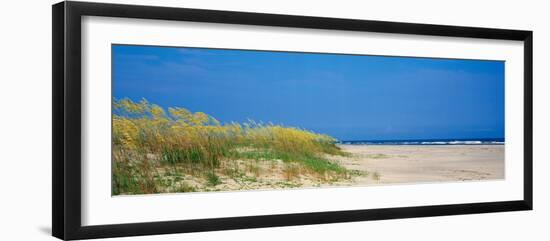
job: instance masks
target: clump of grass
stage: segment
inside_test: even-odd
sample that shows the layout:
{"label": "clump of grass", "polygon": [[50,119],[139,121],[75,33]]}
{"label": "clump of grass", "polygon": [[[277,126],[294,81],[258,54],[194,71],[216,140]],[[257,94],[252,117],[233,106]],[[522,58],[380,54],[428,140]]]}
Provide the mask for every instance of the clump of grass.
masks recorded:
{"label": "clump of grass", "polygon": [[283,171],[285,178],[288,181],[295,180],[293,179],[299,178],[300,174],[300,169],[298,165],[294,163],[287,163],[284,168]]}
{"label": "clump of grass", "polygon": [[123,162],[119,163],[114,163],[112,167],[112,195],[118,195],[126,193],[141,193],[139,180],[134,174],[133,167],[128,165]]}
{"label": "clump of grass", "polygon": [[147,160],[143,161],[131,162],[128,156],[126,156],[118,150],[113,150],[113,155],[123,159],[120,161],[112,163],[112,195],[141,193],[144,194],[156,193],[158,189],[157,189],[153,175],[155,171]]}
{"label": "clump of grass", "polygon": [[242,179],[242,181],[247,182],[258,182],[258,179],[256,177],[252,176],[253,177],[249,176],[244,176]]}
{"label": "clump of grass", "polygon": [[216,186],[222,183],[219,177],[213,172],[209,172],[205,174],[209,185],[212,186]]}
{"label": "clump of grass", "polygon": [[292,188],[301,187],[302,185],[303,184],[292,182],[288,182],[289,181],[285,182],[278,182],[274,184],[280,187],[287,188]]}
{"label": "clump of grass", "polygon": [[119,151],[113,154],[113,187],[111,192],[115,195],[125,193],[154,193],[160,190],[153,174],[156,167],[163,166],[172,166],[174,171],[183,170],[191,176],[205,175],[207,184],[213,186],[219,185],[221,181],[216,173],[228,174],[240,172],[238,165],[225,165],[221,164],[238,160],[248,160],[246,170],[258,177],[262,170],[257,164],[259,160],[271,161],[282,160],[285,164],[285,174],[289,180],[297,178],[302,173],[313,174],[324,180],[349,177],[349,170],[332,161],[325,158],[326,154],[331,155],[349,156],[335,144],[336,140],[329,136],[298,128],[272,124],[257,123],[251,120],[244,123],[221,123],[213,117],[201,112],[192,112],[184,108],[176,107],[165,109],[144,99],[138,103],[126,98],[119,100],[113,99],[112,137],[113,141],[113,149]]}
{"label": "clump of grass", "polygon": [[318,155],[307,153],[298,153],[279,151],[275,151],[267,149],[265,150],[258,150],[241,152],[237,155],[239,158],[255,160],[281,160],[287,163],[292,162],[297,163],[302,165],[311,172],[319,175],[320,176],[334,176],[335,178],[344,177],[350,171],[336,163]]}
{"label": "clump of grass", "polygon": [[180,182],[175,190],[175,192],[195,192],[196,190],[196,188],[192,186],[191,186],[184,182]]}
{"label": "clump of grass", "polygon": [[261,169],[259,165],[257,160],[253,161],[251,161],[246,164],[246,168],[247,172],[251,173],[255,176],[258,177],[260,174]]}

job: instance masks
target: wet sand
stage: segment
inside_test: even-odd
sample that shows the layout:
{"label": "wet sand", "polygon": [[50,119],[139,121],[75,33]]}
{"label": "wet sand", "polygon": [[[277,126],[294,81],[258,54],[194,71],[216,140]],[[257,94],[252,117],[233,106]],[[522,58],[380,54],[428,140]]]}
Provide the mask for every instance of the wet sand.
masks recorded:
{"label": "wet sand", "polygon": [[405,183],[425,183],[461,181],[487,180],[504,179],[504,145],[431,145],[427,146],[387,145],[339,145],[343,150],[354,155],[350,158],[343,158],[339,160],[340,164],[350,169],[365,171],[370,175],[355,178],[353,185]]}

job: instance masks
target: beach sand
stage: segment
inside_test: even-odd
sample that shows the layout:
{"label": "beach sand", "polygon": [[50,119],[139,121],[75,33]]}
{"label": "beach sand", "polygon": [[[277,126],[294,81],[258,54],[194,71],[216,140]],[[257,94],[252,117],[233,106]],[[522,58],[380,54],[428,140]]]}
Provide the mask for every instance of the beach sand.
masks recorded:
{"label": "beach sand", "polygon": [[[176,188],[184,181],[186,185],[195,187],[196,191],[266,190],[295,188],[308,188],[346,186],[362,186],[454,182],[493,180],[504,179],[504,145],[338,145],[342,150],[352,155],[348,157],[327,155],[326,158],[338,163],[349,170],[359,174],[353,175],[349,178],[335,181],[323,181],[306,173],[298,174],[290,180],[285,177],[285,168],[289,168],[280,160],[265,160],[253,162],[241,160],[234,160],[222,165],[234,165],[236,170],[241,170],[241,174],[232,176],[221,171],[216,173],[220,180],[220,184],[213,186],[206,184],[203,175],[189,175],[179,181],[171,180],[175,184],[167,187],[161,192],[178,192]],[[157,173],[169,173],[172,168],[158,168]],[[225,170],[233,170],[231,166],[225,166]],[[293,165],[299,169],[299,165]]]}
{"label": "beach sand", "polygon": [[369,175],[353,178],[354,186],[377,184],[412,183],[428,183],[504,179],[504,145],[431,145],[427,146],[387,145],[339,145],[343,150],[354,155],[349,158],[339,158],[340,164],[350,169],[366,171]]}

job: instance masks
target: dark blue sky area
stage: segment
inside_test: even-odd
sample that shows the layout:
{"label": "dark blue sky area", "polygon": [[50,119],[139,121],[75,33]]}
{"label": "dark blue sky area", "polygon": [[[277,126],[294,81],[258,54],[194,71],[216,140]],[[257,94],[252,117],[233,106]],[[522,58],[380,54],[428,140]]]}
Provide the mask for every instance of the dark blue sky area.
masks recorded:
{"label": "dark blue sky area", "polygon": [[479,138],[504,138],[504,62],[495,61],[462,60],[321,54],[291,53],[256,51],[224,50],[113,45],[113,94],[115,98],[127,97],[136,101],[145,98],[164,107],[181,106],[194,112],[201,111],[213,116],[222,122],[244,122],[248,119],[300,127],[333,136],[340,140],[428,139]]}

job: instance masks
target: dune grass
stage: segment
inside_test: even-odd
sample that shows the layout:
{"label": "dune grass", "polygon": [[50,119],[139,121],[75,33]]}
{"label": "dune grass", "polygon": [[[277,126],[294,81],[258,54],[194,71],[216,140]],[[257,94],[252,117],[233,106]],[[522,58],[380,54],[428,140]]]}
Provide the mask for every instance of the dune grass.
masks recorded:
{"label": "dune grass", "polygon": [[283,169],[287,180],[295,179],[303,175],[309,175],[323,181],[332,181],[349,177],[350,171],[325,157],[329,155],[349,156],[335,145],[336,140],[329,136],[298,128],[272,124],[257,123],[251,120],[245,123],[221,123],[213,117],[201,112],[192,112],[184,108],[176,107],[164,109],[143,99],[139,103],[126,98],[119,100],[113,100],[112,135],[113,140],[112,194],[140,194],[164,192],[168,190],[185,191],[194,191],[201,190],[201,186],[193,186],[180,180],[166,184],[163,178],[166,174],[158,171],[169,169],[181,176],[202,177],[206,186],[216,186],[223,183],[220,173],[230,173],[239,167],[235,160],[247,161],[247,171],[255,172],[258,177],[262,169],[258,167],[258,161],[280,161],[285,165]]}

